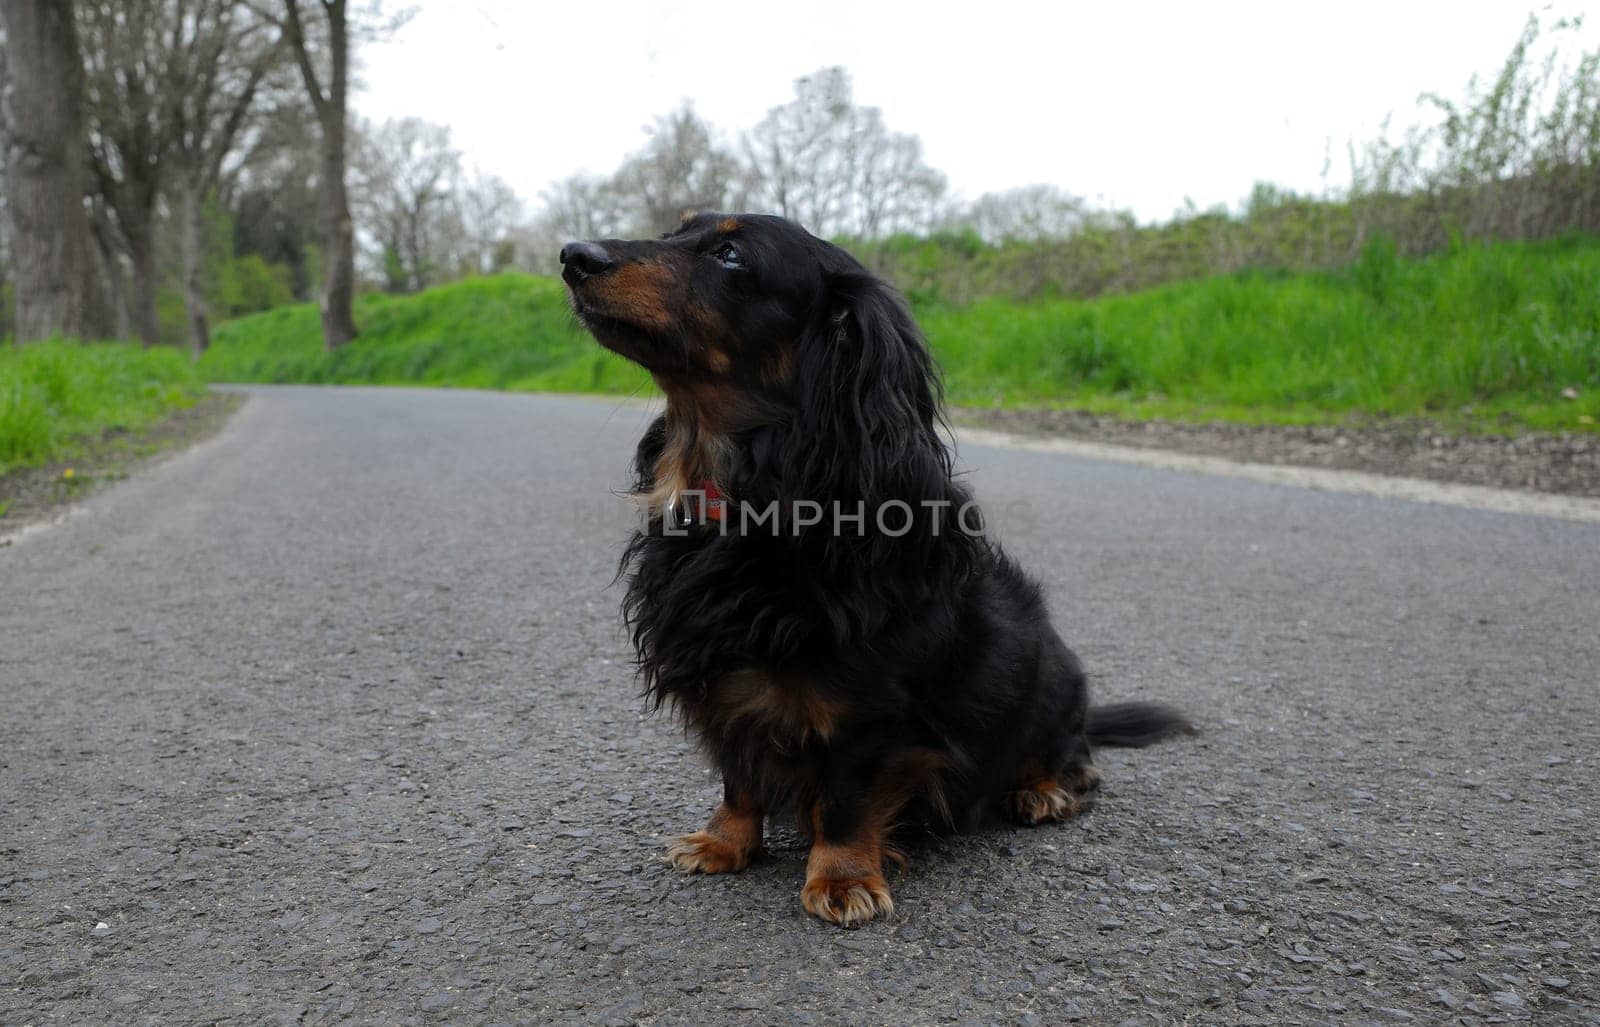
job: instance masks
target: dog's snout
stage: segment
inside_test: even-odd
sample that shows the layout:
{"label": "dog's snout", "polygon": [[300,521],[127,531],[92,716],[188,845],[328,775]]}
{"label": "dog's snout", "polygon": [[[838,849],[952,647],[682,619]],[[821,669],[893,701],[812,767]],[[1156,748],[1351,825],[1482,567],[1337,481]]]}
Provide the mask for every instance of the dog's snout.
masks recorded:
{"label": "dog's snout", "polygon": [[589,242],[569,242],[560,250],[559,259],[568,274],[581,278],[600,274],[612,267],[613,262],[605,249],[597,243]]}

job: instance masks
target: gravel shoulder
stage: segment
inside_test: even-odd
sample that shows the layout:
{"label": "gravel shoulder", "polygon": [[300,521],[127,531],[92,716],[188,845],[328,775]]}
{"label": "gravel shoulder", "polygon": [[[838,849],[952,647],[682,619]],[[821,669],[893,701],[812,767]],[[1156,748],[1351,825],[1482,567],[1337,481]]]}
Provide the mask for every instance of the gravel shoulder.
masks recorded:
{"label": "gravel shoulder", "polygon": [[1452,483],[1600,498],[1600,433],[1525,433],[1514,436],[1461,434],[1422,421],[1377,427],[1347,426],[1263,426],[1216,422],[1131,421],[1074,410],[960,408],[952,412],[956,423],[1037,436],[1066,438],[1143,449],[1155,449],[1219,457],[1240,462],[1347,470]]}

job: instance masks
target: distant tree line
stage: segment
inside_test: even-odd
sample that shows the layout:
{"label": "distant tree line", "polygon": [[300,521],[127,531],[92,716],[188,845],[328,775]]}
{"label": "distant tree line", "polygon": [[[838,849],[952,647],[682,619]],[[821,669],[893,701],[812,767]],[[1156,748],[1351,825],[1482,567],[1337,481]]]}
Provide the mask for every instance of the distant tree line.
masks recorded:
{"label": "distant tree line", "polygon": [[543,208],[529,225],[523,242],[526,252],[546,270],[565,239],[653,235],[675,226],[687,210],[755,210],[781,214],[826,237],[877,238],[899,233],[918,234],[937,229],[947,212],[946,176],[926,164],[918,137],[889,130],[879,108],[856,105],[849,72],[834,66],[796,80],[794,100],[774,108],[755,126],[730,142],[686,104],[655,121],[645,145],[608,176],[580,173],[553,184],[542,196]]}
{"label": "distant tree line", "polygon": [[1057,185],[1033,185],[962,201],[925,159],[918,137],[893,130],[879,109],[857,104],[847,71],[831,67],[796,80],[794,96],[745,131],[728,136],[686,104],[656,120],[642,146],[609,174],[577,174],[553,184],[530,206],[503,181],[473,169],[451,143],[449,128],[409,118],[372,125],[349,117],[349,92],[360,45],[394,31],[406,12],[366,0],[0,0],[0,159],[6,180],[0,224],[0,336],[120,336],[206,348],[212,321],[299,300],[317,300],[328,347],[355,337],[352,297],[363,288],[409,293],[459,277],[516,268],[551,274],[560,244],[570,238],[655,235],[696,209],[764,210],[796,219],[818,234],[845,241],[872,266],[923,299],[960,303],[985,296],[1093,295],[1248,268],[1296,271],[1349,263],[1376,238],[1406,254],[1432,253],[1458,239],[1538,238],[1571,231],[1600,231],[1600,53],[1567,56],[1565,22],[1546,34],[1533,18],[1492,81],[1472,81],[1462,99],[1424,98],[1439,115],[1432,125],[1350,148],[1348,183],[1306,196],[1260,184],[1238,209],[1183,210],[1163,225],[1142,225],[1127,211],[1097,209]]}
{"label": "distant tree line", "polygon": [[832,68],[797,81],[795,98],[729,144],[687,107],[658,120],[648,144],[608,177],[579,174],[547,190],[526,249],[544,259],[563,238],[645,234],[672,226],[677,210],[710,207],[769,210],[797,218],[819,234],[845,241],[871,266],[921,298],[962,303],[981,297],[1090,296],[1239,270],[1303,271],[1351,264],[1374,239],[1412,256],[1438,251],[1456,240],[1537,239],[1568,232],[1600,232],[1600,52],[1571,54],[1572,22],[1558,22],[1549,33],[1531,16],[1499,72],[1488,82],[1472,79],[1460,100],[1433,94],[1421,98],[1438,118],[1404,135],[1349,146],[1347,182],[1308,196],[1260,183],[1237,209],[1187,207],[1162,224],[1142,225],[1127,211],[1098,209],[1056,185],[1041,184],[987,194],[967,203],[949,194],[943,175],[925,165],[916,138],[891,132],[876,109],[855,106],[847,72]]}

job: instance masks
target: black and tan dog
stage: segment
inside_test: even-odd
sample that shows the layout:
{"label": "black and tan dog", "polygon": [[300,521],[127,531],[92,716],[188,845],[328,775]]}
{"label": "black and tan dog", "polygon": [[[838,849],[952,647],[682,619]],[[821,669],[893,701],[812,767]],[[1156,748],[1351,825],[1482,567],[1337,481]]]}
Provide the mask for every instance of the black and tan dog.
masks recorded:
{"label": "black and tan dog", "polygon": [[1098,775],[1090,759],[1094,745],[1144,745],[1190,728],[1174,711],[1146,703],[1090,708],[1081,665],[1052,627],[1038,585],[986,539],[973,497],[952,475],[952,456],[941,438],[940,388],[928,350],[899,296],[842,250],[775,216],[702,214],[661,240],[573,242],[560,254],[576,314],[602,345],[647,368],[666,395],[668,406],[637,447],[635,492],[651,513],[622,559],[629,578],[624,606],[649,697],[677,707],[722,773],[726,798],[704,829],[674,842],[668,858],[683,871],[740,871],[761,848],[766,814],[792,810],[812,844],[801,902],[814,915],[844,925],[893,911],[883,871],[895,826],[923,821],[963,827],[993,808],[1029,824],[1072,817],[1085,809]]}

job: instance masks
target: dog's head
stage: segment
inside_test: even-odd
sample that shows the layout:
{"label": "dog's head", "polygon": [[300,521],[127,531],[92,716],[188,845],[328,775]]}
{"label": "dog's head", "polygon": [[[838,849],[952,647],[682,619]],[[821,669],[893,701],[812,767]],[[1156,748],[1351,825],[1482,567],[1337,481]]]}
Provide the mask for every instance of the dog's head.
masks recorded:
{"label": "dog's head", "polygon": [[[940,389],[926,345],[899,295],[842,250],[782,218],[768,215],[704,213],[688,217],[677,230],[658,240],[570,242],[560,254],[575,313],[601,344],[650,371],[669,399],[669,418],[689,419],[693,431],[725,437],[765,434],[789,495],[916,500],[930,495],[929,479],[950,477],[949,454],[937,434]],[[712,468],[700,471],[716,477],[726,469]]]}
{"label": "dog's head", "polygon": [[685,219],[679,229],[658,240],[572,242],[562,249],[563,277],[569,287],[576,314],[602,344],[667,381],[719,381],[754,388],[781,384],[793,371],[794,350],[824,293],[828,275],[849,269],[854,263],[845,253],[785,220],[773,216],[700,214]]}

